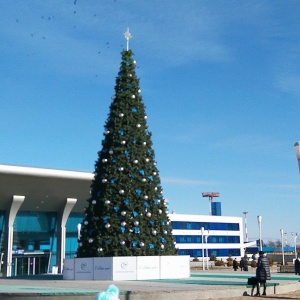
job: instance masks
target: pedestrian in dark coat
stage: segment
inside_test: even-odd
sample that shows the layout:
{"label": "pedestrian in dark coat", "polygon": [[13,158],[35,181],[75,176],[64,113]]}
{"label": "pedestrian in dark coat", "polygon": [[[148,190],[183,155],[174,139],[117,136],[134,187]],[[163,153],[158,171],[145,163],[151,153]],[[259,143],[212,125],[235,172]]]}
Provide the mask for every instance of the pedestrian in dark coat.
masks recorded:
{"label": "pedestrian in dark coat", "polygon": [[234,258],[233,263],[233,267],[234,271],[237,271],[238,267],[238,263],[236,259],[237,258]]}
{"label": "pedestrian in dark coat", "polygon": [[243,271],[245,266],[245,261],[243,257],[242,257],[240,261],[240,267],[241,271]]}
{"label": "pedestrian in dark coat", "polygon": [[295,260],[294,264],[295,268],[295,274],[298,275],[299,274],[300,276],[300,260],[298,256]]}
{"label": "pedestrian in dark coat", "polygon": [[262,295],[266,295],[266,281],[271,279],[270,270],[269,260],[265,255],[263,251],[259,251],[259,256],[257,264],[256,275],[256,276],[258,280],[257,288],[257,292],[255,296],[260,296],[260,284],[262,284],[264,288]]}

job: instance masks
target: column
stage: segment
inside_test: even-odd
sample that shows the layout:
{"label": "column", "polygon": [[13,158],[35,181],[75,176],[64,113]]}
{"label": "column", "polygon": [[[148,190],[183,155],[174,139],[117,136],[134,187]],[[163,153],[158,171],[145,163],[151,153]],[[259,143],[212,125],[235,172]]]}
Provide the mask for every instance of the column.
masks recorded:
{"label": "column", "polygon": [[66,241],[65,243],[66,237],[66,223],[71,212],[73,208],[77,202],[77,199],[73,198],[67,198],[65,203],[58,215],[58,226],[57,247],[57,265],[59,268],[61,273],[63,269],[63,264],[65,257],[65,247]]}
{"label": "column", "polygon": [[18,211],[25,199],[25,196],[22,196],[14,195],[12,201],[11,207],[10,208],[7,212],[5,223],[6,224],[5,228],[4,247],[4,255],[3,259],[4,263],[3,275],[7,277],[11,277],[12,273],[12,258],[13,238],[13,234],[14,232],[13,227],[14,221],[16,217]]}

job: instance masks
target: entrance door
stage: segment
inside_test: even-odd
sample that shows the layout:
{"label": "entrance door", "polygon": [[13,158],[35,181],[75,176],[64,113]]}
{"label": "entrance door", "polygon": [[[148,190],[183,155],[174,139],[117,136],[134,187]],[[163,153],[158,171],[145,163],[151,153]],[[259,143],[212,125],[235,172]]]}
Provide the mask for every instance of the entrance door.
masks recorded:
{"label": "entrance door", "polygon": [[26,256],[14,256],[12,259],[12,276],[23,276],[34,275],[43,274],[47,273],[48,267],[48,255],[44,255],[30,256],[24,255]]}
{"label": "entrance door", "polygon": [[14,273],[16,273],[11,275],[13,276],[24,276],[28,275],[28,265],[29,267],[28,257],[16,257],[14,258],[15,262],[15,266],[13,268],[15,272],[11,272]]}

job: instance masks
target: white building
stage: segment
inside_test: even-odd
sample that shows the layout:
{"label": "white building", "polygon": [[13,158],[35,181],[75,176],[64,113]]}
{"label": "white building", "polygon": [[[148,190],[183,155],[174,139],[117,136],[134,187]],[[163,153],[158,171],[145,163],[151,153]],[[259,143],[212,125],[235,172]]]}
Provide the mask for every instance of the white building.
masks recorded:
{"label": "white building", "polygon": [[245,248],[256,243],[255,242],[244,244],[243,222],[242,217],[221,216],[201,215],[173,214],[169,214],[173,231],[172,232],[176,239],[177,246],[180,255],[188,255],[199,258],[199,259],[209,257],[213,254],[219,259],[226,260],[229,256],[236,257],[242,257],[245,253]]}

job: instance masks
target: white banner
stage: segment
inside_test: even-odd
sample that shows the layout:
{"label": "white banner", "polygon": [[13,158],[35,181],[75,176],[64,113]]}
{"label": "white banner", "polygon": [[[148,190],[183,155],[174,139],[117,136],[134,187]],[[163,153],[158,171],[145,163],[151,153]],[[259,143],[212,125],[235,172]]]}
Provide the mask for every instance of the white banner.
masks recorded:
{"label": "white banner", "polygon": [[160,267],[159,265],[160,261],[159,256],[138,256],[137,259],[137,280],[157,279],[159,279],[160,273]]}
{"label": "white banner", "polygon": [[98,257],[94,258],[94,280],[112,280],[113,278],[113,257]]}
{"label": "white banner", "polygon": [[143,256],[113,257],[104,257],[67,259],[64,261],[63,278],[65,280],[139,280],[162,279],[173,279],[188,278],[190,275],[190,256],[177,256]]}
{"label": "white banner", "polygon": [[63,279],[66,280],[74,280],[75,278],[75,260],[73,259],[66,259],[64,260],[63,275]]}
{"label": "white banner", "polygon": [[160,259],[160,279],[173,279],[186,278],[190,277],[190,256],[186,255],[184,256],[179,255],[181,256],[161,256]]}
{"label": "white banner", "polygon": [[113,260],[113,280],[136,280],[137,278],[137,257],[114,257]]}
{"label": "white banner", "polygon": [[76,258],[75,261],[75,280],[93,280],[94,276],[93,271],[93,262],[94,258]]}

